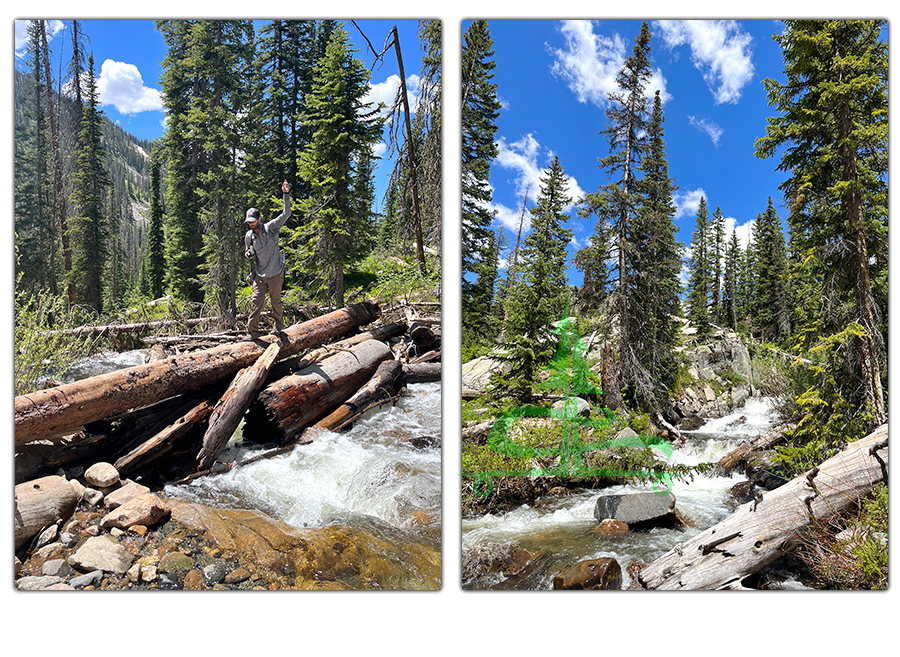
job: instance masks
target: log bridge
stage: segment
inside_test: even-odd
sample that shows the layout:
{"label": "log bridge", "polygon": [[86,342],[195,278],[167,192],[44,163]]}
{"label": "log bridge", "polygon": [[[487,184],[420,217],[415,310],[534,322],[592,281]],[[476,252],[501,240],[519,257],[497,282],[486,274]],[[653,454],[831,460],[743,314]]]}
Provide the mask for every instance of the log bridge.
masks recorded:
{"label": "log bridge", "polygon": [[[381,363],[400,360],[384,342],[410,331],[405,322],[393,322],[359,334],[358,329],[379,319],[378,305],[363,301],[287,328],[282,333],[192,352],[15,397],[15,446],[18,453],[39,444],[57,446],[51,464],[56,467],[65,463],[68,454],[73,460],[99,450],[89,443],[104,442],[101,453],[114,463],[126,475],[173,451],[178,440],[205,427],[203,436],[189,447],[197,469],[209,469],[243,418],[246,434],[258,430],[277,437],[279,443],[299,440],[304,429],[318,422],[324,427],[344,426],[374,404],[394,397],[407,380],[440,380],[440,363],[399,364],[387,374]],[[85,437],[85,427],[110,436],[79,441],[72,436]],[[355,331],[353,336],[337,342],[329,342]],[[127,430],[110,431],[118,425],[127,425]]]}

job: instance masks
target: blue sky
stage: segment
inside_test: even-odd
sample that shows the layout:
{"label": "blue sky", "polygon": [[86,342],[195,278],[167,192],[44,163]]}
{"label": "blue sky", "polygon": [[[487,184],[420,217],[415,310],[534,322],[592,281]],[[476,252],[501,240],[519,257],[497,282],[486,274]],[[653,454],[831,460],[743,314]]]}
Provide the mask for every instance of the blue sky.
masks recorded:
{"label": "blue sky", "polygon": [[[772,198],[783,222],[787,219],[778,187],[784,179],[776,159],[760,160],[754,157],[754,140],[765,135],[766,118],[772,116],[761,81],[766,78],[784,79],[781,52],[771,35],[782,30],[782,23],[770,20],[743,20],[687,21],[650,21],[653,77],[649,94],[659,88],[663,99],[669,173],[678,182],[676,223],[680,242],[689,244],[700,197],[706,197],[710,215],[720,206],[726,218],[728,234],[735,229],[742,244],[747,244],[751,223]],[[541,174],[555,154],[570,178],[570,196],[577,198],[607,182],[597,160],[609,154],[606,136],[597,134],[606,127],[606,96],[640,32],[641,20],[575,21],[537,20],[493,20],[489,23],[495,51],[497,93],[503,107],[497,121],[499,153],[490,170],[497,224],[509,230],[513,246],[526,188],[529,208],[537,196]],[[583,220],[573,211],[567,226],[575,232],[569,253],[585,246],[593,231],[594,219]],[[581,274],[570,267],[570,283],[581,284]],[[463,34],[470,23],[463,22]]]}
{"label": "blue sky", "polygon": [[[102,109],[110,120],[138,138],[152,140],[162,136],[164,129],[164,117],[161,93],[162,62],[166,56],[167,49],[162,35],[154,29],[154,20],[141,19],[129,20],[100,19],[81,21],[82,32],[88,37],[87,53],[93,52]],[[397,26],[411,103],[415,101],[422,52],[417,35],[418,25],[417,20],[361,20],[356,22],[375,48],[382,50],[392,27]],[[370,96],[373,102],[392,103],[399,83],[399,72],[395,56],[392,49],[372,71]],[[52,21],[50,47],[56,59],[62,51],[64,59],[70,52],[70,25],[68,21]],[[384,140],[375,151],[384,159],[376,172],[377,206],[381,205],[381,197],[395,157]],[[358,29],[347,20],[344,27],[358,51],[355,55],[371,68],[374,59]],[[15,21],[15,67],[21,68],[21,53],[25,43],[25,21]]]}

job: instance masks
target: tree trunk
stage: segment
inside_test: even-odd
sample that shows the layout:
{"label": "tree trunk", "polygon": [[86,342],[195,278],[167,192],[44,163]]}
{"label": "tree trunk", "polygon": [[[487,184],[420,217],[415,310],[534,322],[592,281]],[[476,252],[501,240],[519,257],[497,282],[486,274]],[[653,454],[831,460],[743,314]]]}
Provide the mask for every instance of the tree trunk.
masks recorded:
{"label": "tree trunk", "polygon": [[239,372],[228,389],[213,409],[207,429],[202,440],[202,446],[197,457],[199,469],[210,468],[218,453],[231,437],[258,390],[263,385],[272,365],[279,355],[280,347],[278,343],[272,343],[253,365]]}
{"label": "tree trunk", "polygon": [[738,465],[749,452],[769,449],[774,445],[783,440],[787,431],[791,431],[797,427],[793,424],[783,424],[771,430],[749,443],[744,444],[734,449],[719,460],[715,470],[717,474],[726,475]]}
{"label": "tree trunk", "polygon": [[26,482],[15,486],[15,550],[19,549],[46,527],[70,516],[78,503],[78,496],[72,484],[64,477],[53,475]]}
{"label": "tree trunk", "polygon": [[441,363],[410,363],[402,365],[403,374],[407,383],[412,383],[435,382],[441,380],[442,367]]}
{"label": "tree trunk", "polygon": [[174,443],[199,423],[208,418],[213,411],[213,404],[208,400],[204,400],[188,411],[184,416],[117,460],[113,465],[121,475],[128,474],[169,452]]}
{"label": "tree trunk", "polygon": [[314,427],[332,430],[338,429],[362,413],[376,400],[390,397],[396,392],[397,382],[401,377],[403,370],[401,362],[393,360],[387,360],[380,363],[371,379],[354,395],[329,415],[316,423]]}
{"label": "tree trunk", "polygon": [[257,433],[261,436],[269,436],[276,432],[283,442],[290,441],[306,427],[326,416],[357,391],[373,374],[381,362],[392,359],[392,352],[383,342],[371,340],[340,352],[296,374],[282,378],[266,386],[249,409],[245,418],[245,436]]}
{"label": "tree trunk", "polygon": [[881,482],[887,480],[888,448],[888,425],[884,424],[864,438],[845,447],[842,452],[827,460],[817,468],[764,495],[759,502],[753,501],[744,505],[723,521],[674,548],[643,569],[638,576],[639,584],[648,589],[689,590],[740,589],[744,578],[762,569],[798,546],[798,538],[815,519],[824,519],[849,508]]}
{"label": "tree trunk", "polygon": [[378,311],[374,303],[362,302],[287,328],[281,337],[265,336],[256,340],[218,346],[207,350],[185,354],[40,391],[15,398],[15,445],[19,446],[35,440],[57,438],[87,423],[150,404],[186,392],[198,390],[226,379],[256,361],[270,343],[278,340],[282,343],[281,356],[288,357],[376,319]]}
{"label": "tree trunk", "polygon": [[624,410],[624,405],[619,387],[618,378],[618,374],[615,359],[611,347],[607,345],[603,348],[601,368],[601,384],[603,392],[603,405],[608,408],[614,411],[619,411]]}

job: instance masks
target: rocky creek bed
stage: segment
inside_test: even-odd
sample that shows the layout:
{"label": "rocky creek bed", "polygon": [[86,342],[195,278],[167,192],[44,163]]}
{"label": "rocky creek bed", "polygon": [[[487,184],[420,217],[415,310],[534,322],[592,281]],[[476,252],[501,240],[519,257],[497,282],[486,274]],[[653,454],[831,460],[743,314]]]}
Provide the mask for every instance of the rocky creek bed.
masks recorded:
{"label": "rocky creek bed", "polygon": [[124,589],[141,590],[432,589],[440,587],[440,530],[430,545],[403,530],[374,522],[349,528],[338,524],[298,529],[255,510],[215,508],[157,494],[134,482],[121,481],[109,464],[98,464],[77,478],[49,477],[39,480],[48,490],[63,479],[73,489],[71,513],[48,526],[17,551],[15,573],[18,590]]}

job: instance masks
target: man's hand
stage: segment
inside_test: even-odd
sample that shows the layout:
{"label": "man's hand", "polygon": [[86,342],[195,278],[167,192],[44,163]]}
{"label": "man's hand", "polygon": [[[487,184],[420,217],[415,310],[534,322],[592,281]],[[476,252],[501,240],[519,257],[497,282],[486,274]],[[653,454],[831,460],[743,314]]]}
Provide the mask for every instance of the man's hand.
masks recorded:
{"label": "man's hand", "polygon": [[282,190],[283,194],[287,194],[290,193],[290,188],[291,188],[290,184],[286,181],[285,180],[282,184]]}

